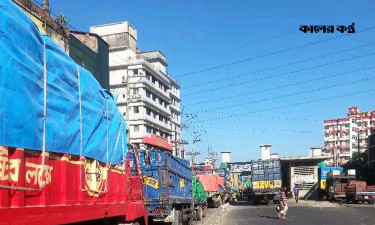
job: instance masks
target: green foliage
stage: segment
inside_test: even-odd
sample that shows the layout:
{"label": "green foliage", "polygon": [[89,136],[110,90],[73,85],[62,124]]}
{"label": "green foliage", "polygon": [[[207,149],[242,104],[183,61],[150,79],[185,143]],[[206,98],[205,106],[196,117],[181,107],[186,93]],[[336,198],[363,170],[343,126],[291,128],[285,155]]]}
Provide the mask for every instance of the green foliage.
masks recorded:
{"label": "green foliage", "polygon": [[55,19],[55,22],[60,25],[64,27],[67,27],[68,23],[68,21],[65,15],[63,14],[59,14],[61,15],[57,15]]}
{"label": "green foliage", "polygon": [[373,164],[369,165],[368,162],[368,149],[366,152],[360,153],[357,152],[353,153],[353,156],[351,161],[344,165],[344,170],[350,169],[354,169],[356,170],[356,174],[357,180],[361,180],[365,181],[370,185],[374,185],[375,183],[375,165]]}

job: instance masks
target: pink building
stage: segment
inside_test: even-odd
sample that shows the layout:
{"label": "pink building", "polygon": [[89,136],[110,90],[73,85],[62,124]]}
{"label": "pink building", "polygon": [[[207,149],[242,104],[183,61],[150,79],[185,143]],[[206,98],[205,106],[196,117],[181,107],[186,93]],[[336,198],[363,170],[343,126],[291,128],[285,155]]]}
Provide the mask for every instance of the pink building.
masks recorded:
{"label": "pink building", "polygon": [[351,159],[353,153],[358,151],[362,152],[367,149],[368,137],[372,129],[375,129],[375,111],[366,111],[362,112],[356,107],[350,107],[347,116],[349,117],[337,119],[324,120],[324,153],[328,154],[332,156],[331,160],[327,161],[328,166],[340,165],[344,164]]}

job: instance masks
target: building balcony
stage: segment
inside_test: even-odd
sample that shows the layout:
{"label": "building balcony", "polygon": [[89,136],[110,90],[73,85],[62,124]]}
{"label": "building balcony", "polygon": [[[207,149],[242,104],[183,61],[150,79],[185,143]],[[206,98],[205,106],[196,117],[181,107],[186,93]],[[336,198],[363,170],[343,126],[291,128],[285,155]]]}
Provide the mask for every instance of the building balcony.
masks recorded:
{"label": "building balcony", "polygon": [[163,131],[168,133],[172,132],[171,131],[169,124],[170,123],[166,123],[161,121],[157,118],[155,118],[152,116],[146,114],[144,118],[145,121],[152,124],[155,127],[160,129],[160,128],[164,129]]}
{"label": "building balcony", "polygon": [[149,91],[155,92],[157,95],[162,97],[163,99],[168,100],[169,103],[170,101],[171,100],[169,95],[168,92],[166,92],[162,89],[157,86],[158,85],[151,82],[151,81],[145,78],[144,78],[142,82],[144,86],[148,88],[149,89],[151,90]]}
{"label": "building balcony", "polygon": [[150,107],[150,109],[157,111],[157,112],[162,114],[167,117],[170,117],[170,112],[167,105],[167,108],[166,108],[150,98],[149,98],[145,96],[141,96],[141,100],[145,105]]}
{"label": "building balcony", "polygon": [[349,140],[351,138],[348,136],[343,136],[338,138],[341,140]]}
{"label": "building balcony", "polygon": [[181,110],[180,105],[176,105],[170,104],[169,107],[175,111],[177,112],[181,112]]}
{"label": "building balcony", "polygon": [[173,92],[175,91],[170,90],[169,93],[171,95],[175,98],[179,100],[181,99],[180,96],[180,94],[178,93]]}

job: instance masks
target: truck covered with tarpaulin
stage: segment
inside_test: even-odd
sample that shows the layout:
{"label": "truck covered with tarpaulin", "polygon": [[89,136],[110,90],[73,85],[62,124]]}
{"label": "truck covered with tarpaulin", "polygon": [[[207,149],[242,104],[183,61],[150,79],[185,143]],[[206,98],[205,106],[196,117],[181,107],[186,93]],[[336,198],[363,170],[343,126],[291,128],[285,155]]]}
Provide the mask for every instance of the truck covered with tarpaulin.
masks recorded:
{"label": "truck covered with tarpaulin", "polygon": [[194,208],[193,215],[194,219],[198,221],[202,220],[202,217],[206,215],[207,209],[207,195],[205,191],[204,187],[201,181],[200,181],[195,177],[193,177],[192,180],[193,197],[194,203]]}
{"label": "truck covered with tarpaulin", "polygon": [[140,173],[130,174],[128,151],[126,140],[125,122],[116,105],[116,98],[108,91],[102,88],[92,74],[74,62],[50,36],[41,34],[33,21],[10,0],[1,0],[0,5],[0,149],[0,204],[1,224],[63,224],[105,218],[115,218],[120,221],[129,222],[142,221],[147,223],[147,214],[143,203]]}

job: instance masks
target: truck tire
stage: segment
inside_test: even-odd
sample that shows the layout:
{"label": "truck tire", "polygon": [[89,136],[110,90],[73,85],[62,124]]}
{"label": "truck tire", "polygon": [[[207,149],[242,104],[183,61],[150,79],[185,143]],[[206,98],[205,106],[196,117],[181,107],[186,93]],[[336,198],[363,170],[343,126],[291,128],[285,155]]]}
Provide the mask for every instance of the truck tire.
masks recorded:
{"label": "truck tire", "polygon": [[196,214],[197,210],[193,209],[192,212],[192,214],[193,220],[197,221],[196,217],[197,213]]}
{"label": "truck tire", "polygon": [[182,225],[182,216],[180,210],[175,210],[174,215],[174,222],[173,220],[172,225]]}
{"label": "truck tire", "polygon": [[201,207],[199,206],[197,210],[196,211],[196,219],[197,221],[201,221],[203,216],[203,211]]}

